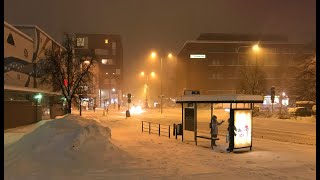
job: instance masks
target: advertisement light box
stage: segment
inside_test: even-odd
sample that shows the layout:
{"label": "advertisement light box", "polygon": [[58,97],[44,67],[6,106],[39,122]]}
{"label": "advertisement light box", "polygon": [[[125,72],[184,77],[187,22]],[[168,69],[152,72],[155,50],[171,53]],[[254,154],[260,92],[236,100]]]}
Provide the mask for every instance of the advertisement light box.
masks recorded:
{"label": "advertisement light box", "polygon": [[206,58],[206,55],[204,54],[190,54],[190,58]]}
{"label": "advertisement light box", "polygon": [[234,110],[234,123],[235,129],[234,144],[234,148],[238,148],[251,147],[252,137],[252,110]]}

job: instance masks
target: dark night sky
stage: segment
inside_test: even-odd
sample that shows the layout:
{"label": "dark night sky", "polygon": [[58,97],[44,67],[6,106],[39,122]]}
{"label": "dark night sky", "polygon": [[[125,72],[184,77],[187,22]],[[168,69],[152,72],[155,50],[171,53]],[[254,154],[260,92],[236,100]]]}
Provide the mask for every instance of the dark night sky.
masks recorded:
{"label": "dark night sky", "polygon": [[248,33],[276,33],[287,34],[290,42],[309,42],[315,39],[316,35],[316,0],[197,0],[79,0],[75,1],[65,0],[30,0],[26,1],[22,0],[4,0],[4,18],[8,23],[15,24],[33,24],[38,26],[60,42],[63,32],[104,33],[112,33],[119,34],[123,37],[125,71],[132,74],[134,71],[128,70],[128,66],[134,66],[143,60],[152,48],[163,48],[177,54],[185,41],[196,39],[199,34],[205,32]]}

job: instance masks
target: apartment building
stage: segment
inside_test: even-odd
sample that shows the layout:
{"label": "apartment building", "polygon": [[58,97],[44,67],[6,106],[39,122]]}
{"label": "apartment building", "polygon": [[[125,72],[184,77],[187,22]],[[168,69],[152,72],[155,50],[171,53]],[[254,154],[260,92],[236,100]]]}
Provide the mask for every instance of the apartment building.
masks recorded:
{"label": "apartment building", "polygon": [[[200,35],[197,40],[186,41],[178,54],[176,95],[183,95],[183,91],[186,89],[200,90],[201,94],[235,94],[242,93],[239,89],[241,76],[240,71],[243,66],[257,66],[261,67],[265,74],[266,85],[263,94],[266,95],[270,94],[270,87],[275,86],[279,94],[283,91],[288,92],[288,84],[295,79],[296,67],[299,62],[301,56],[312,54],[314,50],[304,44],[289,43],[287,36],[277,35],[236,34],[212,33],[206,33]],[[257,43],[259,47],[259,52],[254,52],[252,49]]]}
{"label": "apartment building", "polygon": [[95,61],[96,59],[96,65],[94,71],[95,73],[94,82],[91,88],[91,94],[95,104],[99,107],[105,107],[107,103],[114,106],[122,103],[122,93],[123,85],[122,87],[123,77],[123,50],[122,43],[120,35],[104,34],[94,34],[76,33],[75,36],[77,43],[75,53],[83,53],[89,50],[94,51]]}

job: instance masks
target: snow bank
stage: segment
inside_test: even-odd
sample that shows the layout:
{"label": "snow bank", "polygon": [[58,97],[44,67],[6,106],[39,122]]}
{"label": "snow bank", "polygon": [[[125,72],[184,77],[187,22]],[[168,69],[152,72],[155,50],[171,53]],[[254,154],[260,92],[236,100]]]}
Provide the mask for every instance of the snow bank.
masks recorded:
{"label": "snow bank", "polygon": [[23,177],[23,174],[28,174],[35,171],[34,177],[50,173],[54,171],[59,171],[60,173],[66,169],[88,169],[89,167],[106,166],[111,166],[116,162],[112,162],[112,159],[123,159],[127,154],[112,144],[111,139],[111,130],[109,127],[105,127],[93,120],[87,119],[74,115],[68,115],[61,119],[55,119],[46,123],[20,139],[16,142],[4,148],[4,164],[5,174],[16,175],[15,179],[19,179]]}

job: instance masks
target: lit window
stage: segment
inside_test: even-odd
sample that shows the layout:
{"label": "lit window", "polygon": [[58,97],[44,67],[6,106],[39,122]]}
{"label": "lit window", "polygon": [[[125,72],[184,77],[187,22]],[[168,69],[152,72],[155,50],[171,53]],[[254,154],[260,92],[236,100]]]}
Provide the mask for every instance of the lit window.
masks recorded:
{"label": "lit window", "polygon": [[84,47],[84,40],[85,42],[84,38],[77,38],[77,46],[80,47]]}
{"label": "lit window", "polygon": [[102,64],[112,64],[112,59],[102,59],[101,63],[102,61]]}
{"label": "lit window", "polygon": [[108,44],[108,39],[105,39],[105,44]]}
{"label": "lit window", "polygon": [[102,64],[107,64],[107,59],[102,59]]}

